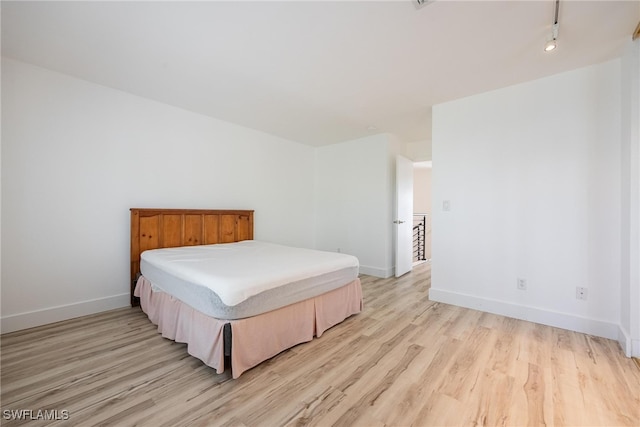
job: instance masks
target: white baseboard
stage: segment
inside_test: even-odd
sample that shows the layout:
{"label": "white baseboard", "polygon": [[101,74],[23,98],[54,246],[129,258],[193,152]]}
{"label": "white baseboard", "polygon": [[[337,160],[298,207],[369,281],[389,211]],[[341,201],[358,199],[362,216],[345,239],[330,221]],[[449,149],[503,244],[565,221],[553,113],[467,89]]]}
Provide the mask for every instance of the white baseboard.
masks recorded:
{"label": "white baseboard", "polygon": [[119,295],[86,301],[34,311],[5,316],[0,319],[2,333],[7,333],[70,319],[114,309],[126,307],[130,305],[130,295],[128,293]]}
{"label": "white baseboard", "polygon": [[627,357],[632,357],[632,341],[629,334],[627,332],[622,326],[619,326],[617,340],[620,346]]}
{"label": "white baseboard", "polygon": [[359,270],[360,273],[380,278],[386,278],[390,277],[394,275],[393,269],[388,269],[372,267],[360,265]]}
{"label": "white baseboard", "polygon": [[617,340],[621,347],[627,357],[633,357],[640,358],[640,339],[632,339],[628,331],[621,326],[619,328]]}
{"label": "white baseboard", "polygon": [[619,337],[620,329],[619,325],[614,323],[572,315],[573,314],[564,313],[497,300],[485,298],[438,289],[431,288],[429,292],[429,299],[435,301],[473,309],[555,327],[620,341]]}

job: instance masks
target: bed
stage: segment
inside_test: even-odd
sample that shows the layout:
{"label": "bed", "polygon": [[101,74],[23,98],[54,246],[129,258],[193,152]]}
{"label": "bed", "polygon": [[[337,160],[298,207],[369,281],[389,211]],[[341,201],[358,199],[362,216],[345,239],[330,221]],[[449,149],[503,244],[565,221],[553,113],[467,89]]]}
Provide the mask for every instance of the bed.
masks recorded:
{"label": "bed", "polygon": [[[131,305],[140,306],[164,337],[187,344],[187,352],[221,373],[230,369],[234,379],[247,370],[291,347],[321,336],[323,332],[362,310],[362,290],[357,274],[357,259],[341,254],[294,248],[253,240],[253,210],[149,209],[132,208],[131,213]],[[230,272],[227,277],[222,274],[226,267]],[[206,270],[210,275],[202,276]]]}

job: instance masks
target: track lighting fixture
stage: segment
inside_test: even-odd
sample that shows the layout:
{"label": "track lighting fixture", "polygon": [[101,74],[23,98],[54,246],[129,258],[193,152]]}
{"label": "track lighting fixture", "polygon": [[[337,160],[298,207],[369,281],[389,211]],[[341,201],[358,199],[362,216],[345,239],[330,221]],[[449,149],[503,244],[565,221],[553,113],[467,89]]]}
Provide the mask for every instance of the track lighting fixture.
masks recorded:
{"label": "track lighting fixture", "polygon": [[559,11],[559,4],[560,0],[555,0],[555,10],[554,21],[552,27],[552,32],[551,36],[546,43],[544,47],[544,52],[549,52],[557,48],[557,41],[559,25],[558,19]]}

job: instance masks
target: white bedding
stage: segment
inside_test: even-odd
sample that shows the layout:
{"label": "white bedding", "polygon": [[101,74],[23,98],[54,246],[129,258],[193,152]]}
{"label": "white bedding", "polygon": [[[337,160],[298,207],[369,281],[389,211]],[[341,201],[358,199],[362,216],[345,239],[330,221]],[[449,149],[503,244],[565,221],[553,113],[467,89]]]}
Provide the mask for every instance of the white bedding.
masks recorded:
{"label": "white bedding", "polygon": [[337,282],[337,274],[341,275],[339,281],[345,284],[357,278],[358,272],[358,259],[351,255],[291,247],[252,240],[233,243],[148,250],[141,254],[141,273],[151,281],[160,290],[166,290],[162,283],[159,283],[161,277],[173,276],[181,281],[211,290],[226,306],[236,306],[253,297],[282,286],[312,278],[326,276],[333,282]]}

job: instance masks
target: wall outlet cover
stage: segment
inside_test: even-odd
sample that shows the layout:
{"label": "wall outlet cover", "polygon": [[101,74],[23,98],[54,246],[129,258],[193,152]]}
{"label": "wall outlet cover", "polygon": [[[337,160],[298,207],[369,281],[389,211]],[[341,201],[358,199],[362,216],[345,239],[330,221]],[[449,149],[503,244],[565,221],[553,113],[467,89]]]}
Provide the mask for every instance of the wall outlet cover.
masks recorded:
{"label": "wall outlet cover", "polygon": [[526,279],[520,278],[518,278],[517,281],[517,288],[520,290],[526,290],[527,288],[527,283]]}
{"label": "wall outlet cover", "polygon": [[581,300],[587,300],[588,293],[588,289],[585,287],[576,287],[576,299]]}

